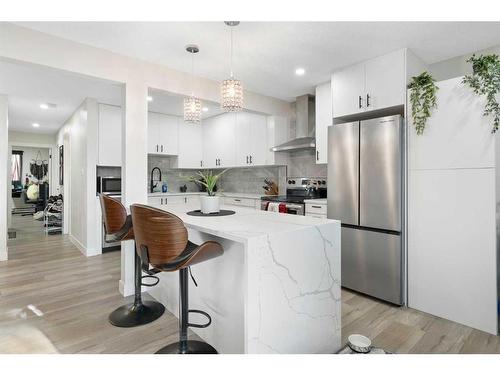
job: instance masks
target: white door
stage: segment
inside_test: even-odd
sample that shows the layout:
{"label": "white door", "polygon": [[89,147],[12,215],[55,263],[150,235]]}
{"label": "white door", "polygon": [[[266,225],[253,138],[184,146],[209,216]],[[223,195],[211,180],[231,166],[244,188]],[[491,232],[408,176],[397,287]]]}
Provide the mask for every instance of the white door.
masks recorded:
{"label": "white door", "polygon": [[340,117],[365,111],[365,68],[364,64],[358,64],[333,73],[332,78],[333,117]]}
{"label": "white door", "polygon": [[250,165],[265,165],[266,163],[268,147],[267,146],[267,120],[265,116],[257,114],[250,114],[249,129],[250,157],[249,159]]}
{"label": "white door", "polygon": [[160,148],[160,153],[170,155],[178,155],[178,118],[179,117],[161,114],[159,115],[160,121],[159,126]]}
{"label": "white door", "polygon": [[217,147],[216,140],[216,136],[217,118],[221,116],[217,116],[202,120],[201,124],[202,132],[202,137],[203,147],[202,151],[203,159],[203,168],[216,168],[216,153]]}
{"label": "white door", "polygon": [[202,153],[202,124],[193,124],[184,122],[183,119],[179,118],[179,141],[178,164],[178,168],[201,168],[203,156]]}
{"label": "white door", "polygon": [[316,130],[316,163],[319,164],[327,163],[327,157],[328,133],[327,135],[328,126],[332,125],[332,120],[333,116],[332,109],[332,97],[331,82],[327,82],[316,87],[315,96]]}
{"label": "white door", "polygon": [[366,91],[364,99],[366,110],[372,110],[386,108],[405,104],[406,95],[405,78],[405,50],[403,49],[367,61],[365,64],[366,80]]}
{"label": "white door", "polygon": [[121,148],[122,140],[121,111],[121,107],[103,104],[99,104],[98,137],[98,164],[102,166],[122,166],[122,155]]}
{"label": "white door", "polygon": [[154,153],[152,154],[160,153],[159,125],[160,121],[159,116],[161,116],[157,113],[148,112],[148,153]]}

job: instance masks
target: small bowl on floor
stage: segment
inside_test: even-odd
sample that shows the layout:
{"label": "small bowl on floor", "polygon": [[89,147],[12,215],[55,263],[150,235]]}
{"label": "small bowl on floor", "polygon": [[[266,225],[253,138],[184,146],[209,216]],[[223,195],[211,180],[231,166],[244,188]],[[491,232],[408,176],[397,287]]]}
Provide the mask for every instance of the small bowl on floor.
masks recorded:
{"label": "small bowl on floor", "polygon": [[348,337],[348,346],[354,351],[360,353],[369,353],[371,350],[371,341],[368,337],[358,334],[353,334]]}

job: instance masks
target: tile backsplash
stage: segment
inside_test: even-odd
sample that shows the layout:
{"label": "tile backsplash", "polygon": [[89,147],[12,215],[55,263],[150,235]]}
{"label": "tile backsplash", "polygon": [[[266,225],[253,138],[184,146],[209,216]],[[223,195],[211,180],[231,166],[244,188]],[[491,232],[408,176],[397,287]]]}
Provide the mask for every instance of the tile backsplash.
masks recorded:
{"label": "tile backsplash", "polygon": [[[315,163],[315,150],[299,150],[287,153],[287,166],[279,166],[243,167],[229,169],[221,178],[218,187],[224,191],[229,192],[264,194],[263,186],[265,177],[271,180],[278,184],[280,194],[286,194],[286,177],[327,177],[327,164],[319,165]],[[162,173],[162,181],[167,183],[169,192],[180,192],[180,187],[186,185],[188,192],[199,191],[198,186],[191,182],[186,181],[188,177],[194,175],[197,170],[193,169],[179,169],[175,168],[175,157],[148,155],[148,185],[152,168],[159,167]],[[154,191],[160,191],[162,186],[160,186]]]}

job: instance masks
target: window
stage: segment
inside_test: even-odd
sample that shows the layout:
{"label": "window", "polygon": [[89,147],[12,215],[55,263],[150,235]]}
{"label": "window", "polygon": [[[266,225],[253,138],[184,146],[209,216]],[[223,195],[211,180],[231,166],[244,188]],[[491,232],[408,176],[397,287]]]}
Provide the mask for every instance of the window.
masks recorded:
{"label": "window", "polygon": [[22,177],[23,173],[22,168],[22,163],[23,151],[18,151],[14,150],[13,152],[12,150],[11,163],[11,169],[12,183],[15,184],[20,184],[21,182]]}

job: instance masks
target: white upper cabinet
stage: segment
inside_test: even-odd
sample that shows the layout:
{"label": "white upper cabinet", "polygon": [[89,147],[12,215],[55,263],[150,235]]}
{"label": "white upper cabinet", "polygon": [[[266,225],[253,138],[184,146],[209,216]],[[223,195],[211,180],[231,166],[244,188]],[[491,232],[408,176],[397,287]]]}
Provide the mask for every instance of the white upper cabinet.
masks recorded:
{"label": "white upper cabinet", "polygon": [[359,112],[364,111],[365,83],[365,68],[364,64],[358,64],[333,73],[331,82],[332,86],[333,114],[333,117],[339,117],[348,115]]}
{"label": "white upper cabinet", "polygon": [[228,167],[236,166],[236,157],[235,153],[236,147],[235,137],[236,131],[236,113],[230,113],[217,116],[204,120],[202,127],[203,135],[203,167],[207,168]]}
{"label": "white upper cabinet", "polygon": [[121,107],[103,104],[99,104],[98,145],[98,165],[105,166],[122,166],[122,137],[121,114]]}
{"label": "white upper cabinet", "polygon": [[267,159],[267,151],[268,147],[267,140],[267,120],[265,116],[246,112],[239,112],[236,116],[236,166],[266,165]]}
{"label": "white upper cabinet", "polygon": [[175,116],[166,115],[158,113],[148,112],[148,153],[170,155],[178,155],[178,118]]}
{"label": "white upper cabinet", "polygon": [[333,117],[336,118],[356,114],[362,112],[376,110],[405,104],[406,98],[406,50],[402,49],[364,62],[333,73],[332,78],[332,87]]}
{"label": "white upper cabinet", "polygon": [[328,145],[327,134],[328,126],[332,125],[332,120],[333,116],[332,109],[332,97],[331,82],[327,82],[316,87],[315,94],[315,112],[316,120],[315,118],[316,138],[316,163],[318,164],[327,163],[327,143]]}
{"label": "white upper cabinet", "polygon": [[202,124],[193,124],[184,122],[182,118],[178,118],[179,126],[179,136],[178,168],[201,168],[203,156],[202,153]]}
{"label": "white upper cabinet", "polygon": [[372,110],[386,108],[404,104],[406,95],[405,50],[399,50],[368,61],[365,65],[366,89],[365,106],[366,110]]}

